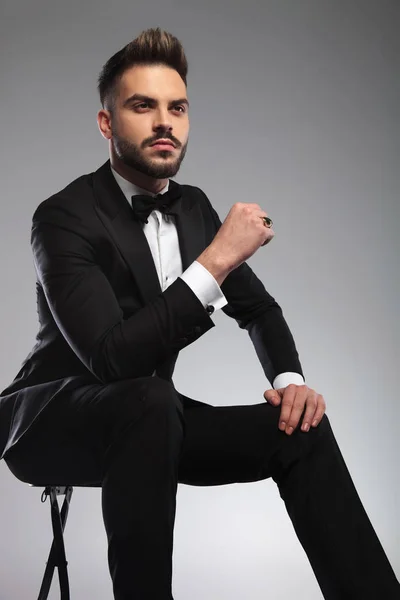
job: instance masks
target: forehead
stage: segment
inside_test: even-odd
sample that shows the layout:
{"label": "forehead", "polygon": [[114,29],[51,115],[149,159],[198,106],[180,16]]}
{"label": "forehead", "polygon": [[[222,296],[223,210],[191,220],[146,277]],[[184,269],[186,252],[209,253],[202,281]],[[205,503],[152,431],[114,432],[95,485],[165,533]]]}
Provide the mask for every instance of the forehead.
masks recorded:
{"label": "forehead", "polygon": [[176,70],[164,65],[142,65],[132,67],[123,73],[119,86],[119,99],[122,104],[126,98],[135,93],[146,95],[162,101],[163,100],[167,101],[174,98],[187,97],[186,85]]}

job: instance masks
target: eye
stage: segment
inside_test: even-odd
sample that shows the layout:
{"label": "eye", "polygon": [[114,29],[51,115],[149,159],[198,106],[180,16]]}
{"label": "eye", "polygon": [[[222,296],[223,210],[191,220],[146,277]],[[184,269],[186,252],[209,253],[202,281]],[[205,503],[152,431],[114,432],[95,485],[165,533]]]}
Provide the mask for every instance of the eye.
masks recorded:
{"label": "eye", "polygon": [[187,111],[186,110],[185,106],[181,105],[176,105],[175,108],[176,111],[179,108],[181,108],[183,113]]}

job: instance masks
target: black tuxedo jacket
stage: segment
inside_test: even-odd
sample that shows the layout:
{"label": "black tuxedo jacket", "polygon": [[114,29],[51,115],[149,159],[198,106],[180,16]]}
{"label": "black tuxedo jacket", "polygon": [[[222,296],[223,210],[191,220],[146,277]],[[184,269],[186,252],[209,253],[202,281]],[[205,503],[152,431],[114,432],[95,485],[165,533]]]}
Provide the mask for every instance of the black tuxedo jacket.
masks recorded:
{"label": "black tuxedo jacket", "polygon": [[[40,325],[35,344],[12,383],[0,393],[0,458],[21,437],[48,402],[56,402],[59,391],[71,391],[86,383],[106,383],[121,379],[151,375],[156,368],[158,376],[171,380],[179,351],[195,341],[215,325],[210,316],[188,285],[180,277],[162,292],[148,243],[140,223],[134,219],[132,210],[114,177],[108,160],[97,171],[79,177],[62,190],[44,201],[35,210],[32,221],[31,242],[36,272],[37,310]],[[224,280],[221,287],[228,303],[222,310],[248,332],[268,380],[272,382],[277,374],[288,371],[303,374],[294,341],[279,306],[247,264],[243,263]],[[184,270],[188,267],[211,242],[222,222],[206,196],[198,187],[182,185],[183,194],[176,206],[176,224]]]}

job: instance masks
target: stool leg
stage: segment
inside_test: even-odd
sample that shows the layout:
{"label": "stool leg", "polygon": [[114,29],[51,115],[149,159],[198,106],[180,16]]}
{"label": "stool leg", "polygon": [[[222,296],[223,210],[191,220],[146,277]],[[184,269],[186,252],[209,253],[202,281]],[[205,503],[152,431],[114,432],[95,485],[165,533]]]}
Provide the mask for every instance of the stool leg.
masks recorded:
{"label": "stool leg", "polygon": [[[38,600],[47,600],[54,572],[55,566],[58,566],[58,571],[61,596],[61,600],[70,600],[70,596],[66,557],[63,534],[68,514],[69,505],[73,489],[72,486],[61,488],[51,486],[45,489],[45,494],[50,496],[51,506],[51,514],[53,533],[54,537],[48,559],[38,598]],[[60,514],[57,498],[57,493],[65,493],[65,497]]]}

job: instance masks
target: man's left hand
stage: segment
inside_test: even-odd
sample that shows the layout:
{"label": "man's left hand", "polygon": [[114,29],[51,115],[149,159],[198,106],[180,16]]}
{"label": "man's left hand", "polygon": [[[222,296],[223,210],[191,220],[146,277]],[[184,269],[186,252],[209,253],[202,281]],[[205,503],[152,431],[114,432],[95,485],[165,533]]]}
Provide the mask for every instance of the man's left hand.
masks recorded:
{"label": "man's left hand", "polygon": [[302,431],[309,432],[310,425],[315,428],[320,422],[326,410],[326,404],[322,395],[304,385],[299,385],[291,384],[286,387],[278,389],[269,389],[264,392],[264,399],[273,405],[277,406],[282,403],[279,426],[280,430],[285,432],[290,436],[297,426],[305,406],[306,408],[301,428]]}

